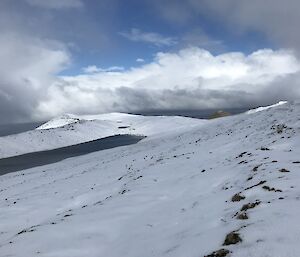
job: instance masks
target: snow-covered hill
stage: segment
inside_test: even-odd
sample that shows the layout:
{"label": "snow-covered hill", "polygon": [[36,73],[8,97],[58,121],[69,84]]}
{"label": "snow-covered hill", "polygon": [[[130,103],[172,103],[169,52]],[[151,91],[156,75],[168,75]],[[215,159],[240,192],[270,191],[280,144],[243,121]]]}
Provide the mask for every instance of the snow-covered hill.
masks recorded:
{"label": "snow-covered hill", "polygon": [[250,114],[243,114],[214,120],[170,134],[158,134],[134,145],[107,150],[79,157],[68,159],[55,164],[6,175],[0,177],[0,256],[95,257],[103,256],[112,257],[157,257],[166,256],[179,257],[224,256],[242,257],[247,256],[300,257],[300,220],[300,104],[285,104]]}
{"label": "snow-covered hill", "polygon": [[144,116],[119,113],[109,113],[109,114],[78,116],[68,114],[54,119],[46,123],[35,130],[29,131],[22,133],[4,137],[0,137],[0,158],[3,158],[33,152],[52,149],[72,145],[118,134],[130,134],[152,136],[181,131],[184,129],[205,123],[205,120],[194,119],[185,117],[149,116]]}

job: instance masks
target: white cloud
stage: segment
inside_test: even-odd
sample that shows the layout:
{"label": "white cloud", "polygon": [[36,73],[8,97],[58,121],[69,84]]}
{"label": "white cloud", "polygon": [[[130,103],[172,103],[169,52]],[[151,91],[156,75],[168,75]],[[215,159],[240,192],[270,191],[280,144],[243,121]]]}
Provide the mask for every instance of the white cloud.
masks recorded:
{"label": "white cloud", "polygon": [[132,41],[139,42],[143,42],[153,44],[156,46],[160,47],[163,46],[171,46],[177,44],[177,40],[175,38],[171,37],[166,37],[157,33],[151,32],[142,32],[141,30],[134,28],[133,28],[128,32],[120,32],[119,34],[128,39]]}
{"label": "white cloud", "polygon": [[141,58],[137,58],[136,61],[136,62],[141,63],[145,62],[145,60]]}
{"label": "white cloud", "polygon": [[94,65],[89,66],[85,67],[82,69],[84,73],[91,73],[108,72],[114,72],[123,71],[124,69],[124,67],[118,66],[114,66],[107,68],[101,68]]}
{"label": "white cloud", "polygon": [[192,47],[181,50],[177,53],[158,53],[153,61],[138,68],[134,68],[115,73],[101,72],[70,77],[62,77],[48,89],[48,98],[41,101],[35,114],[39,117],[52,116],[65,112],[84,113],[95,113],[113,111],[135,111],[143,109],[210,108],[241,107],[247,105],[253,105],[267,103],[288,98],[300,97],[300,90],[295,85],[295,78],[300,78],[300,62],[290,51],[286,50],[275,51],[266,49],[258,51],[246,56],[242,53],[230,53],[214,56],[209,52],[199,48]]}
{"label": "white cloud", "polygon": [[39,101],[43,98],[47,91],[47,89],[54,81],[54,75],[64,69],[66,65],[70,62],[69,54],[62,44],[56,41],[43,40],[25,36],[20,34],[8,33],[4,33],[0,35],[0,116],[1,118],[0,123],[6,123],[14,121],[21,121],[28,120],[34,111]]}
{"label": "white cloud", "polygon": [[44,8],[53,9],[74,8],[78,8],[83,6],[83,2],[80,0],[24,0],[30,5]]}

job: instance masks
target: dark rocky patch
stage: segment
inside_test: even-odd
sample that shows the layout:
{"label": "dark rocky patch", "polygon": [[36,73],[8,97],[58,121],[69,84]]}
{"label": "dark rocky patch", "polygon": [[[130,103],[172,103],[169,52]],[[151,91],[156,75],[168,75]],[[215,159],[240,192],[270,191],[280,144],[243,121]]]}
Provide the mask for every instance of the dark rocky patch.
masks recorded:
{"label": "dark rocky patch", "polygon": [[235,194],[233,197],[232,195],[231,201],[233,202],[237,202],[242,200],[245,199],[245,196],[241,195],[239,193]]}
{"label": "dark rocky patch", "polygon": [[248,153],[246,152],[242,152],[241,154],[236,157],[236,158],[240,158],[244,156],[244,155]]}
{"label": "dark rocky patch", "polygon": [[25,229],[21,231],[16,234],[18,235],[29,232],[33,232],[36,230],[34,229]]}
{"label": "dark rocky patch", "polygon": [[248,190],[260,185],[261,185],[267,182],[268,181],[263,180],[265,181],[260,181],[260,182],[256,184],[246,188],[243,190]]}
{"label": "dark rocky patch", "polygon": [[130,126],[119,126],[118,129],[123,129],[130,128]]}
{"label": "dark rocky patch", "polygon": [[284,129],[285,129],[288,127],[284,124],[277,124],[279,125],[274,125],[270,128],[273,130],[277,130],[275,131],[279,134],[283,133]]}
{"label": "dark rocky patch", "polygon": [[264,190],[278,192],[282,192],[282,190],[273,188],[272,186],[272,188],[268,186],[266,186],[266,185],[262,187]]}
{"label": "dark rocky patch", "polygon": [[243,213],[239,213],[236,218],[240,220],[245,220],[249,218],[246,212],[241,212]]}
{"label": "dark rocky patch", "polygon": [[16,234],[19,235],[20,235],[24,233],[33,232],[37,229],[34,228],[41,226],[39,225],[35,225],[37,226],[33,226],[29,228],[25,229],[24,229],[21,231]]}
{"label": "dark rocky patch", "polygon": [[241,209],[241,211],[247,211],[249,209],[255,208],[257,206],[261,203],[260,201],[256,201],[256,202],[244,204]]}
{"label": "dark rocky patch", "polygon": [[242,240],[239,234],[240,233],[238,233],[234,231],[232,232],[231,232],[228,234],[227,234],[225,239],[223,245],[227,245],[236,244],[240,242],[242,242]]}
{"label": "dark rocky patch", "polygon": [[118,193],[121,194],[125,194],[128,190],[125,189],[120,192]]}
{"label": "dark rocky patch", "polygon": [[93,204],[94,206],[97,205],[103,205],[103,201],[99,200],[101,201],[98,201]]}
{"label": "dark rocky patch", "polygon": [[262,164],[260,164],[256,166],[251,170],[255,172],[256,172],[261,165],[262,167]]}
{"label": "dark rocky patch", "polygon": [[280,172],[284,172],[282,173],[290,172],[290,171],[284,168],[283,168],[278,171]]}
{"label": "dark rocky patch", "polygon": [[261,147],[260,150],[265,151],[269,151],[270,149],[266,147]]}
{"label": "dark rocky patch", "polygon": [[205,257],[223,257],[227,256],[230,252],[229,250],[225,249],[221,249],[216,251],[215,251],[212,253],[208,255],[204,256]]}

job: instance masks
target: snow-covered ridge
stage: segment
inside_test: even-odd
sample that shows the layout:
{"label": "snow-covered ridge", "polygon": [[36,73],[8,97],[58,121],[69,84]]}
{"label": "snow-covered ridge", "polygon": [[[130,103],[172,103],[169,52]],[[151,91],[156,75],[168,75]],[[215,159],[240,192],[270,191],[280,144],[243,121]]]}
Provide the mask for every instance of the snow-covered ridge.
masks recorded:
{"label": "snow-covered ridge", "polygon": [[[80,122],[96,120],[109,121],[118,121],[122,124],[122,120],[131,120],[142,116],[128,114],[124,113],[108,113],[110,114],[88,115],[81,115],[65,114],[53,119],[49,121],[37,128],[37,130],[50,129],[61,127],[72,124]],[[245,113],[250,114],[270,109],[271,108],[279,106],[287,103],[287,101],[281,101],[277,103],[269,106],[257,107],[259,108],[251,109]]]}
{"label": "snow-covered ridge", "polygon": [[41,130],[57,128],[62,127],[76,123],[80,123],[79,122],[83,123],[87,121],[97,121],[95,120],[104,121],[111,121],[119,123],[120,123],[139,120],[144,116],[139,115],[135,115],[123,113],[105,113],[107,114],[89,115],[83,115],[65,114],[53,119],[38,127],[37,130]]}
{"label": "snow-covered ridge", "polygon": [[0,158],[3,158],[33,152],[52,149],[72,145],[119,134],[126,134],[141,135],[154,137],[166,133],[173,133],[187,128],[204,124],[207,121],[203,120],[174,116],[149,116],[133,115],[121,113],[108,113],[110,114],[90,115],[83,115],[81,116],[69,114],[53,119],[39,127],[38,129],[14,135],[4,137],[0,137]]}
{"label": "snow-covered ridge", "polygon": [[65,114],[57,118],[55,118],[36,128],[37,130],[42,129],[40,130],[47,129],[51,129],[61,127],[75,123],[79,122],[80,120],[80,118],[75,116],[76,115],[69,114]]}
{"label": "snow-covered ridge", "polygon": [[[118,257],[197,257],[210,256],[243,257],[247,256],[300,257],[300,225],[299,221],[300,209],[300,104],[287,104],[260,112],[231,116],[180,130],[151,137],[134,145],[107,150],[65,160],[55,164],[5,175],[0,177],[1,196],[0,201],[0,255],[16,257],[30,256],[97,257],[101,256]],[[221,249],[218,255],[212,253]]]}
{"label": "snow-covered ridge", "polygon": [[281,101],[277,103],[269,106],[254,108],[256,109],[252,109],[246,112],[248,114],[250,114],[258,112],[267,110],[271,108],[286,104],[287,103],[289,102],[286,101]]}

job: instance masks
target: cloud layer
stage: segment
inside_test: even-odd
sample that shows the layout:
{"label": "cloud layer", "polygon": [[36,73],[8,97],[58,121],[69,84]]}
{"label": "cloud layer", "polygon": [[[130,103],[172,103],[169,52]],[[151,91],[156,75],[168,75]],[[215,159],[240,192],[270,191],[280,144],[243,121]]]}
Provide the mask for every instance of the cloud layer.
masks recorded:
{"label": "cloud layer", "polygon": [[[2,0],[0,4],[0,123],[5,123],[35,119],[45,119],[65,112],[82,113],[95,113],[113,111],[137,111],[151,109],[171,109],[240,107],[269,104],[279,100],[287,100],[299,98],[300,63],[299,65],[300,37],[298,31],[300,2],[296,0],[282,1],[278,0],[254,1],[215,0],[188,0],[184,1],[146,0],[142,4],[149,2],[149,12],[158,24],[162,24],[161,32],[168,34],[169,30],[176,38],[152,32],[147,32],[126,26],[137,26],[155,31],[156,27],[151,27],[150,20],[131,22],[114,22],[125,5],[120,0],[98,1],[66,0],[41,1],[37,0]],[[222,33],[234,34],[234,40],[239,39],[240,35],[254,32],[250,39],[255,43],[258,35],[270,41],[268,45],[276,48],[281,47],[295,50],[260,50],[248,55],[236,51],[215,56],[202,48],[208,49],[214,53],[223,53],[227,51],[226,37],[217,40],[199,25],[199,21],[209,21],[222,27]],[[58,76],[72,61],[70,49],[73,57],[73,67],[88,66],[81,69],[82,74],[77,76]],[[140,52],[135,55],[125,49],[126,55],[121,56],[119,49],[128,45],[127,40],[144,43],[139,46]],[[130,58],[137,61],[137,67],[127,69],[117,66],[119,61],[125,59],[130,63]],[[148,45],[160,47],[166,51],[157,53],[151,62],[146,61],[156,48]],[[95,64],[110,63],[108,68],[99,68]],[[246,43],[242,39],[239,44]],[[99,52],[106,54],[97,56]],[[177,29],[182,32],[176,34]]]}
{"label": "cloud layer", "polygon": [[208,108],[229,108],[251,106],[262,104],[268,104],[278,100],[293,99],[300,96],[300,91],[297,85],[300,69],[300,62],[291,51],[283,50],[274,51],[267,49],[257,51],[249,55],[236,52],[214,56],[209,52],[200,48],[190,47],[175,53],[158,53],[152,62],[139,67],[123,71],[110,72],[101,72],[76,76],[61,77],[47,89],[47,98],[40,101],[35,113],[38,118],[54,116],[64,112],[79,113],[95,113],[115,111],[134,111],[154,109],[185,109]]}
{"label": "cloud layer", "polygon": [[300,14],[299,16],[300,2],[297,0],[290,0],[286,1],[278,0],[254,0],[250,1],[246,0],[217,0],[213,1],[209,0],[188,0],[184,1],[176,0],[171,1],[157,0],[150,0],[156,7],[160,16],[169,21],[170,24],[189,24],[193,19],[195,20],[200,17],[205,17],[209,20],[218,23],[227,28],[229,33],[243,34],[244,33],[259,32],[262,36],[267,38],[270,42],[278,46],[295,49],[300,54],[300,35],[298,32],[298,27],[300,23]]}
{"label": "cloud layer", "polygon": [[119,66],[115,66],[109,67],[104,69],[96,66],[94,65],[92,65],[90,66],[85,67],[81,70],[83,70],[83,72],[88,73],[95,73],[106,72],[123,71],[124,69],[124,67]]}
{"label": "cloud layer", "polygon": [[166,37],[157,33],[151,32],[144,32],[138,29],[134,28],[133,28],[128,32],[120,32],[119,34],[124,37],[132,41],[139,42],[149,43],[159,47],[164,46],[171,46],[177,44],[177,42],[175,38],[171,37]]}

